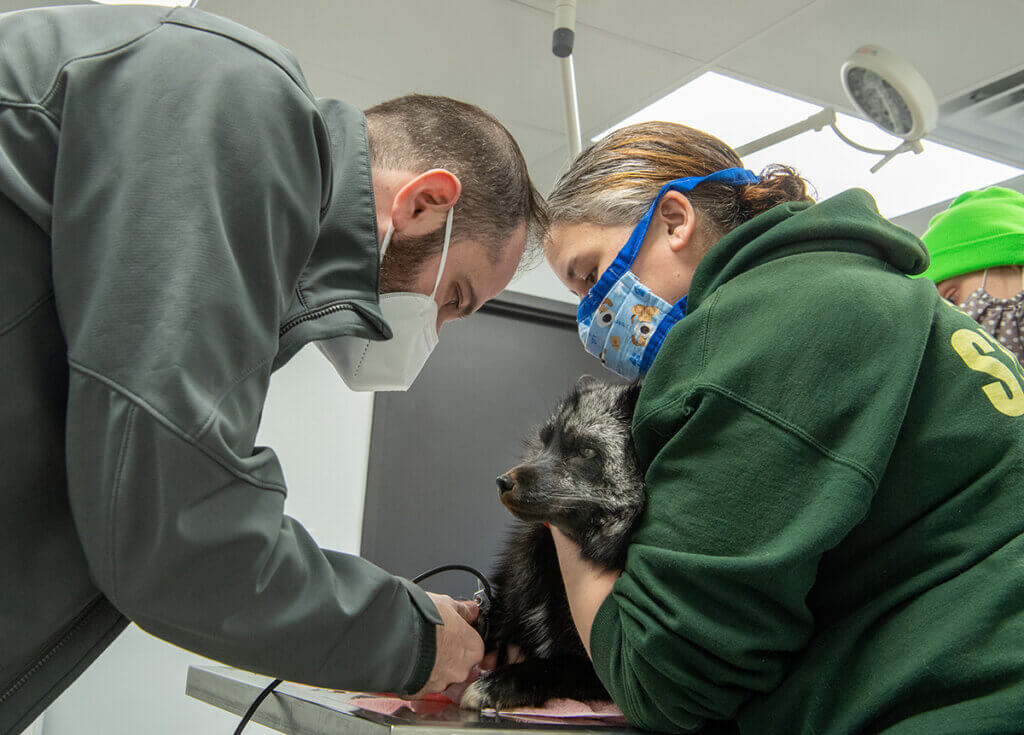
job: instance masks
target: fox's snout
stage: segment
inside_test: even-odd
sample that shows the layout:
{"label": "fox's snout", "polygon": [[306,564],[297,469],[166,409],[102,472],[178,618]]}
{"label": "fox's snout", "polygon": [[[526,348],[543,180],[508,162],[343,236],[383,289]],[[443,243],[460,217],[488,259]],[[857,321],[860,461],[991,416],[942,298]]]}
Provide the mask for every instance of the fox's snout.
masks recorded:
{"label": "fox's snout", "polygon": [[516,469],[512,469],[496,478],[496,482],[498,487],[499,495],[509,492],[515,489],[517,480]]}

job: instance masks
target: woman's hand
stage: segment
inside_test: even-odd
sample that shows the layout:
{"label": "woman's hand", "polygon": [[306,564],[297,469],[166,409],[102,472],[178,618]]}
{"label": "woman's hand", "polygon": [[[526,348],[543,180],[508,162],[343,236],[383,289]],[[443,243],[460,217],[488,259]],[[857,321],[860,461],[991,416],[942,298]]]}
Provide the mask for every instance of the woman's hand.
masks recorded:
{"label": "woman's hand", "polygon": [[572,617],[588,655],[590,655],[590,634],[594,619],[601,605],[611,592],[612,588],[621,572],[600,568],[583,558],[579,548],[575,543],[552,525],[551,532],[555,544]]}

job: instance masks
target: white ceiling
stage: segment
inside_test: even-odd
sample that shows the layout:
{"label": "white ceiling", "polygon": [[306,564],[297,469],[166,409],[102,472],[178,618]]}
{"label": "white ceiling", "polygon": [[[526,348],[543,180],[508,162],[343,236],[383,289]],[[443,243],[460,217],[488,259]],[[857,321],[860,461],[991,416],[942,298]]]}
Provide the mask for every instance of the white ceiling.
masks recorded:
{"label": "white ceiling", "polygon": [[[842,91],[838,72],[843,61],[859,44],[880,44],[911,60],[932,86],[940,103],[1015,69],[1024,68],[1024,0],[898,0],[628,0],[579,0],[575,55],[582,127],[585,139],[711,68],[791,94],[854,113]],[[558,65],[550,50],[552,0],[379,0],[372,2],[325,0],[199,0],[199,7],[222,14],[270,35],[296,52],[316,93],[344,98],[362,107],[409,91],[445,94],[479,104],[499,117],[519,139],[539,186],[546,191],[567,160]]]}
{"label": "white ceiling", "polygon": [[[1024,66],[1024,0],[714,0],[578,0],[575,57],[582,132],[586,140],[705,71],[716,70],[802,98],[856,114],[841,89],[839,69],[850,53],[864,43],[879,44],[910,60],[930,83],[940,103]],[[444,94],[479,104],[502,120],[520,141],[537,185],[546,192],[568,160],[558,63],[550,51],[553,0],[379,0],[372,2],[325,0],[199,0],[199,6],[256,28],[293,49],[304,66],[313,89],[319,94],[342,97],[362,106],[410,91]],[[572,302],[573,298],[545,268],[520,276],[513,288]],[[920,233],[930,212],[898,219]]]}
{"label": "white ceiling", "polygon": [[[932,86],[940,103],[1024,66],[1024,0],[667,0],[578,0],[575,56],[581,119],[585,140],[710,68],[799,97],[853,112],[838,81],[841,62],[857,47],[867,42],[882,45],[911,61]],[[197,0],[199,8],[227,16],[275,39],[295,52],[315,93],[342,98],[361,107],[408,92],[444,94],[481,105],[502,120],[519,140],[540,189],[547,190],[567,160],[558,62],[551,53],[552,0]],[[0,11],[65,2],[0,0]]]}
{"label": "white ceiling", "polygon": [[838,81],[841,63],[859,45],[870,43],[882,46],[910,60],[931,86],[940,103],[1004,73],[1024,66],[1024,46],[1021,42],[1021,30],[1024,26],[1024,3],[1019,0],[979,0],[975,2],[939,0],[817,0],[775,28],[718,59],[720,67],[813,100],[851,109]]}
{"label": "white ceiling", "polygon": [[[295,51],[316,94],[336,96],[362,106],[409,92],[443,94],[478,104],[502,120],[520,142],[540,187],[546,190],[567,158],[559,70],[551,49],[552,16],[548,11],[510,0],[379,0],[372,2],[301,0],[285,3],[266,0],[199,0],[199,7],[222,14],[269,35]],[[578,44],[577,65],[581,117],[587,130],[600,128],[600,121],[618,120],[628,105],[674,87],[701,69],[701,62],[618,32],[587,28],[588,45]]]}

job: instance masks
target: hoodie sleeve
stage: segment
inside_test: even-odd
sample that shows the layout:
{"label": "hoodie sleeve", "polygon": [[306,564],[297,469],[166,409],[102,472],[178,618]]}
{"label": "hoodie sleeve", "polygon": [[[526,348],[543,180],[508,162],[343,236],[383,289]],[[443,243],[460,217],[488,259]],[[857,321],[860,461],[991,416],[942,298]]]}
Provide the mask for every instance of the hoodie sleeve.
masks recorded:
{"label": "hoodie sleeve", "polygon": [[639,421],[635,433],[654,432],[663,444],[646,471],[648,509],[631,545],[623,574],[598,612],[592,627],[591,646],[596,671],[633,725],[664,732],[694,732],[707,721],[732,718],[750,696],[771,691],[782,680],[789,659],[810,637],[814,621],[804,601],[815,579],[820,555],[837,544],[867,512],[874,485],[856,466],[824,451],[811,439],[756,406],[723,391],[704,389]]}
{"label": "hoodie sleeve", "polygon": [[246,46],[211,33],[166,24],[128,46],[70,63],[59,83],[63,97],[52,223],[54,293],[68,348],[69,372],[66,455],[69,492],[74,518],[95,582],[121,611],[147,631],[182,647],[245,669],[326,687],[412,692],[422,687],[434,665],[437,611],[421,589],[354,556],[320,549],[301,524],[283,514],[286,488],[273,450],[253,446],[278,340],[278,322],[317,235],[329,163],[326,132],[311,99],[280,68]]}

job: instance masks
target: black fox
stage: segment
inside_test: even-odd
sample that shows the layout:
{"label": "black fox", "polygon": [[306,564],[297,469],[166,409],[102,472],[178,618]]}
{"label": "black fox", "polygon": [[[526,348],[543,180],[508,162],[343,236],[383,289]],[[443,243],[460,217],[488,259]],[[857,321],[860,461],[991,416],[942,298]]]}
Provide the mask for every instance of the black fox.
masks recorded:
{"label": "black fox", "polygon": [[[643,510],[645,500],[643,482],[631,441],[632,418],[640,386],[606,383],[584,376],[527,444],[526,460],[497,479],[500,500],[518,520],[498,562],[492,582],[494,597],[489,615],[488,651],[498,651],[498,666],[471,685],[462,698],[462,706],[471,709],[541,706],[547,699],[606,700],[610,697],[596,675],[571,618],[553,541],[544,521],[553,524],[581,547],[583,557],[606,569],[623,569],[630,535]],[[510,645],[520,648],[524,660],[510,664],[506,654]]]}

